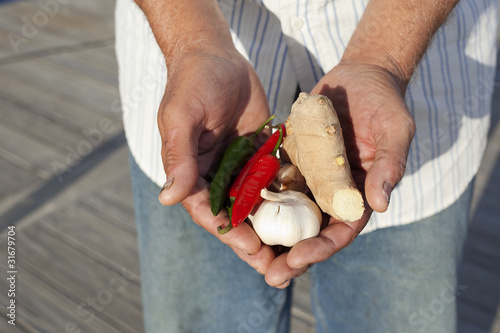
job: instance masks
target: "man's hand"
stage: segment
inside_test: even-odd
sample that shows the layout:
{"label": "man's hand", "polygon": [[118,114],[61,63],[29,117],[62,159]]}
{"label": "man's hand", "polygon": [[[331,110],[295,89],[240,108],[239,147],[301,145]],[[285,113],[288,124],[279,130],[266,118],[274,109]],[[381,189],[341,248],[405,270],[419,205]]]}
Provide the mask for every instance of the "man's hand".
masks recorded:
{"label": "man's hand", "polygon": [[[182,202],[194,221],[225,243],[243,252],[255,254],[261,250],[261,241],[247,223],[224,235],[218,235],[216,229],[218,225],[227,225],[229,221],[224,211],[215,218],[210,211],[208,183],[205,179],[213,176],[218,161],[230,141],[237,136],[254,132],[269,116],[269,110],[265,94],[258,78],[250,64],[236,51],[209,53],[205,51],[188,53],[170,65],[166,89],[159,111],[158,123],[162,140],[162,156],[167,180],[159,199],[162,204],[169,205]],[[265,267],[260,267],[260,258],[253,265],[256,269],[265,271]],[[272,255],[269,248],[266,253]],[[273,260],[271,256],[266,261]]]}
{"label": "man's hand", "polygon": [[173,0],[155,1],[135,0],[146,16],[160,48],[165,57],[168,73],[167,84],[158,115],[158,123],[162,141],[162,157],[166,175],[166,183],[159,197],[161,204],[172,205],[181,201],[195,222],[230,246],[246,261],[259,272],[264,273],[274,257],[271,247],[262,246],[259,237],[246,223],[224,235],[217,235],[216,226],[229,224],[227,213],[223,212],[214,218],[210,210],[207,178],[212,176],[218,160],[231,139],[255,131],[270,115],[266,96],[252,65],[238,53],[233,44],[228,23],[225,19],[216,0],[200,0],[178,1]]}
{"label": "man's hand", "polygon": [[[350,244],[365,226],[373,210],[382,212],[387,209],[391,191],[401,179],[404,173],[409,147],[415,131],[415,124],[406,107],[403,98],[408,82],[434,34],[446,19],[458,0],[445,0],[438,2],[430,0],[417,1],[411,0],[371,0],[368,5],[343,55],[342,61],[324,76],[311,92],[326,95],[331,99],[340,119],[353,176],[369,207],[361,219],[352,223],[337,221],[331,217],[327,227],[322,230],[319,237],[302,241],[295,246],[288,252],[280,255],[270,265],[266,273],[266,280],[270,285],[283,287],[287,286],[290,279],[303,273],[312,264],[326,260],[335,253]],[[374,30],[378,35],[374,36]]]}
{"label": "man's hand", "polygon": [[280,285],[294,276],[282,273],[294,268],[307,267],[315,263],[323,261],[351,243],[365,226],[373,210],[383,213],[387,208],[391,191],[401,179],[404,173],[409,147],[414,134],[414,122],[405,105],[396,79],[387,71],[376,66],[363,64],[345,64],[341,63],[324,76],[311,93],[325,95],[331,99],[341,122],[347,152],[355,182],[365,197],[367,209],[360,220],[353,222],[338,221],[330,217],[328,225],[320,233],[319,237],[300,242],[287,253],[282,254],[283,258],[272,263],[266,274],[267,281],[272,285]]}

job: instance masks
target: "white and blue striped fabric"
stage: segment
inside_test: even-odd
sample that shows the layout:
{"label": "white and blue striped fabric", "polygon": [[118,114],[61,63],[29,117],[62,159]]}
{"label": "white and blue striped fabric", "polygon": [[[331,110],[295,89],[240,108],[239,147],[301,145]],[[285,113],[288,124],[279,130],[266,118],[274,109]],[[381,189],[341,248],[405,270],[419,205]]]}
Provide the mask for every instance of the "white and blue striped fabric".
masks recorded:
{"label": "white and blue striped fabric", "polygon": [[[388,211],[382,214],[374,214],[364,232],[386,227],[407,224],[435,214],[452,204],[465,189],[477,171],[485,148],[490,114],[496,56],[497,0],[462,0],[436,35],[415,73],[406,95],[406,102],[417,124],[417,132],[410,150],[406,174],[393,193]],[[280,122],[287,118],[298,84],[302,91],[310,91],[323,74],[337,64],[369,0],[233,0],[220,0],[220,6],[230,24],[235,46],[254,66],[266,91],[270,107]],[[116,49],[120,73],[119,80],[125,129],[131,152],[144,172],[161,187],[165,179],[160,153],[161,144],[156,121],[156,115],[166,82],[165,62],[144,15],[132,0],[118,0],[116,8]],[[377,26],[372,33],[375,39]],[[381,19],[380,28],[385,25]]]}

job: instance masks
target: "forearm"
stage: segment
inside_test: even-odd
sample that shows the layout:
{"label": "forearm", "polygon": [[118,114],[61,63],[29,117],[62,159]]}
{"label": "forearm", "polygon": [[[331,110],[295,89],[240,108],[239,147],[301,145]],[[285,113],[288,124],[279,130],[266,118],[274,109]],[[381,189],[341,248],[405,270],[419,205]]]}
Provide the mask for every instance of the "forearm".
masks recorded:
{"label": "forearm", "polygon": [[418,63],[425,52],[434,34],[444,22],[459,0],[370,0],[368,5],[345,51],[342,61],[347,62],[364,62],[379,66],[389,71],[398,78],[404,91]]}
{"label": "forearm", "polygon": [[229,26],[216,0],[185,0],[181,1],[175,0],[134,0],[145,14],[152,29],[154,35],[166,59],[167,64],[182,56],[187,52],[209,48],[216,50],[225,48],[232,45],[232,41]]}

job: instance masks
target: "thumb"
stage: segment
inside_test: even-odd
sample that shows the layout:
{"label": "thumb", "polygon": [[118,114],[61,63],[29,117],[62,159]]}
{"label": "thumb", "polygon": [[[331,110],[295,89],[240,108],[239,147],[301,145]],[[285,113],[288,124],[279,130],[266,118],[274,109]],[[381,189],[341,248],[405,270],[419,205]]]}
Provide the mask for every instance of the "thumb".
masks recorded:
{"label": "thumb", "polygon": [[185,112],[167,112],[165,109],[158,117],[158,123],[162,141],[162,159],[166,175],[166,181],[159,196],[159,201],[164,205],[172,205],[180,202],[186,198],[191,192],[195,186],[199,175],[197,160],[198,154],[198,145],[199,133],[196,129],[199,125],[193,122],[192,118],[182,116]]}
{"label": "thumb", "polygon": [[387,211],[392,191],[402,178],[405,172],[407,158],[410,144],[414,134],[414,123],[411,118],[406,126],[399,127],[395,130],[385,131],[377,143],[374,162],[368,171],[365,182],[365,192],[368,203],[373,210],[379,212]]}

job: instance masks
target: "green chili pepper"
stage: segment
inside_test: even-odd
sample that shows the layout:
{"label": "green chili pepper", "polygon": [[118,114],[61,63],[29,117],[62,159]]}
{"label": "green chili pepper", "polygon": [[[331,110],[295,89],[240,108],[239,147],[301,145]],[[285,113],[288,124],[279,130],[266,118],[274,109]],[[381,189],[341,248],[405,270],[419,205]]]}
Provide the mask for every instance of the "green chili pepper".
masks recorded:
{"label": "green chili pepper", "polygon": [[249,137],[243,136],[238,137],[230,143],[225,152],[215,175],[210,185],[210,204],[212,213],[215,217],[220,212],[227,197],[227,194],[231,180],[246,162],[254,153],[255,149],[253,140],[262,130],[275,116],[273,115],[265,122],[251,135]]}

